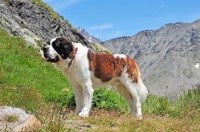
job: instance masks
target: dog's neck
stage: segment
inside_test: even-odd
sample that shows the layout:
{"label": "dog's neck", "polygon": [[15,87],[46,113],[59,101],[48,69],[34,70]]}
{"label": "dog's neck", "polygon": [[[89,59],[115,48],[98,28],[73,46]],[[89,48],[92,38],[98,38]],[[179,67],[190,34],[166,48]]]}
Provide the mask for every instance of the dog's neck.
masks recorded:
{"label": "dog's neck", "polygon": [[73,50],[70,54],[70,59],[71,59],[69,63],[68,64],[68,69],[70,67],[72,63],[75,58],[75,56],[77,52],[77,47],[76,49],[73,45]]}

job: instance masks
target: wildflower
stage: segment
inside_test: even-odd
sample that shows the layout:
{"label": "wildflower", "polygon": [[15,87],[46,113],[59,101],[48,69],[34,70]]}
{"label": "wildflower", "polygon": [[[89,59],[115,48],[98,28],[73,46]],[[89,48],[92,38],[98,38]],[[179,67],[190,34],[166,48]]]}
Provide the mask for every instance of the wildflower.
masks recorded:
{"label": "wildflower", "polygon": [[70,90],[68,88],[64,88],[63,87],[62,92],[68,92]]}

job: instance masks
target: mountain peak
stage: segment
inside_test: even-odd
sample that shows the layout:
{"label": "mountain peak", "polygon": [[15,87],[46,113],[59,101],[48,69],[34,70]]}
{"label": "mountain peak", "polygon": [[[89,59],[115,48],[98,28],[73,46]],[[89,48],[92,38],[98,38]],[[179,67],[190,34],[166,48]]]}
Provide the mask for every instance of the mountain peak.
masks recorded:
{"label": "mountain peak", "polygon": [[89,34],[84,28],[80,27],[74,27],[77,31],[78,32],[83,36],[84,36],[85,39],[90,42],[95,42],[93,43],[97,42],[95,43],[101,43],[101,40]]}

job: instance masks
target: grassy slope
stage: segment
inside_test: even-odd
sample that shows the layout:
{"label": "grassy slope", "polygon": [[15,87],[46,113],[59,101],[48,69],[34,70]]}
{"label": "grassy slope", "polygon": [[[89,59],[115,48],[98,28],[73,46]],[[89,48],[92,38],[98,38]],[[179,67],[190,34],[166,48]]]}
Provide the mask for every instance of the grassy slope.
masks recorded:
{"label": "grassy slope", "polygon": [[[20,38],[12,37],[8,35],[5,31],[1,30],[0,31],[0,62],[1,60],[0,66],[0,70],[2,74],[0,74],[0,83],[3,88],[8,88],[12,89],[8,92],[4,91],[4,93],[1,97],[8,94],[14,95],[15,93],[18,89],[22,89],[27,90],[28,88],[30,92],[33,91],[38,92],[38,95],[34,95],[36,96],[40,96],[47,101],[53,100],[57,99],[58,100],[65,96],[63,95],[66,93],[62,92],[63,87],[64,88],[69,88],[68,92],[72,91],[69,86],[65,78],[50,65],[46,63],[42,60],[40,56],[35,49],[26,46],[25,42]],[[15,104],[15,100],[14,99],[10,105],[18,105],[20,104]],[[6,103],[6,101],[2,99],[1,103]]]}
{"label": "grassy slope", "polygon": [[[43,99],[45,103],[49,103],[53,102],[58,103],[62,106],[67,104],[69,106],[75,106],[74,99],[73,91],[67,81],[62,74],[62,73],[57,71],[52,65],[42,60],[41,56],[36,50],[31,47],[27,47],[26,43],[20,38],[16,37],[9,36],[5,31],[1,29],[0,32],[0,70],[2,74],[0,74],[0,84],[2,88],[1,95],[0,104],[7,104],[15,106],[19,106],[21,104],[16,101],[22,97],[16,98],[18,99],[10,98],[8,99],[7,96],[10,95],[10,97],[18,97],[16,91],[23,91],[23,90],[27,91],[24,95],[25,97],[28,91],[32,93],[37,93],[35,98],[39,98],[39,97]],[[100,88],[95,94],[93,105],[97,107],[110,109],[110,110],[114,109],[118,109],[119,106],[124,107],[119,109],[122,111],[127,111],[124,108],[126,105],[125,101],[115,92],[110,91],[106,92]],[[28,110],[34,110],[33,107]],[[33,97],[34,96],[29,96],[26,98]],[[9,88],[11,90],[5,90]],[[109,101],[108,100],[109,97],[111,97]],[[9,99],[13,99],[11,102]],[[109,105],[111,101],[112,105]],[[111,96],[116,96],[112,98]]]}
{"label": "grassy slope", "polygon": [[[177,103],[173,104],[165,99],[152,96],[148,97],[147,101],[143,105],[144,121],[136,121],[132,116],[127,115],[127,105],[122,97],[119,96],[116,92],[99,89],[95,91],[93,106],[102,109],[100,110],[93,110],[90,117],[85,119],[75,116],[69,112],[69,109],[65,109],[64,105],[74,106],[74,97],[73,92],[67,81],[60,72],[56,71],[54,67],[42,60],[41,57],[35,49],[26,46],[25,42],[20,38],[9,36],[4,30],[0,29],[0,101],[0,105],[9,105],[23,108],[37,114],[36,115],[41,121],[48,125],[39,131],[67,131],[63,129],[66,128],[70,131],[74,131],[78,129],[74,125],[70,126],[69,124],[64,123],[65,119],[76,121],[76,122],[81,121],[85,123],[78,123],[80,127],[83,124],[88,124],[86,129],[89,131],[200,131],[200,87],[197,89],[188,93],[177,101]],[[56,105],[51,105],[52,101]],[[60,118],[62,114],[65,118]],[[112,110],[109,113],[108,110]]]}

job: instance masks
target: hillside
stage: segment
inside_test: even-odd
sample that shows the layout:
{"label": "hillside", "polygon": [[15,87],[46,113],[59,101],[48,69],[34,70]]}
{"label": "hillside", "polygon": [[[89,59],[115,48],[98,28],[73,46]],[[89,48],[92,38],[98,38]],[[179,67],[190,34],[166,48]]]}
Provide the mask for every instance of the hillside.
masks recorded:
{"label": "hillside", "polygon": [[139,65],[144,82],[152,94],[161,95],[161,96],[170,97],[175,96],[180,93],[184,90],[191,88],[195,85],[200,82],[200,70],[193,65],[200,61],[200,19],[190,23],[180,23],[182,22],[172,24],[172,23],[164,25],[160,29],[156,30],[150,30],[142,31],[133,36],[125,37],[118,38],[107,41],[101,44],[114,53],[120,53],[127,54],[136,60]]}
{"label": "hillside", "polygon": [[64,20],[64,18],[58,14],[53,11],[51,7],[48,6],[40,0],[0,0],[0,27],[4,28],[8,33],[13,35],[22,37],[28,44],[38,48],[42,45],[49,41],[51,39],[55,37],[63,37],[75,42],[80,42],[85,45],[89,47],[91,47],[90,46],[87,40],[69,24],[67,20]]}

